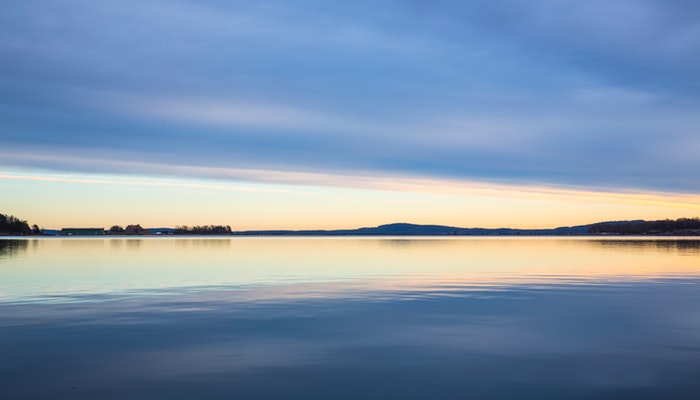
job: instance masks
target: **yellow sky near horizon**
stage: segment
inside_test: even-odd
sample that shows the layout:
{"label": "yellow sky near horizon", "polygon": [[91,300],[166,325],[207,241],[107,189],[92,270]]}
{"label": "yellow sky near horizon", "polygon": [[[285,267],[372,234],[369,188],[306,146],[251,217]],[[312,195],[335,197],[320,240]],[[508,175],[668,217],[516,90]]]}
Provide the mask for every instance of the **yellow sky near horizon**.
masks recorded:
{"label": "yellow sky near horizon", "polygon": [[229,225],[235,230],[264,229],[336,229],[372,226],[395,222],[448,225],[463,227],[485,227],[544,228],[584,224],[609,220],[679,218],[700,216],[700,195],[652,192],[616,192],[577,188],[561,188],[398,177],[394,178],[326,175],[319,174],[296,181],[280,173],[282,183],[183,178],[143,177],[14,170],[0,171],[0,190],[3,194],[1,212],[14,215],[45,228],[78,227],[105,227],[138,223],[145,227],[216,224]]}

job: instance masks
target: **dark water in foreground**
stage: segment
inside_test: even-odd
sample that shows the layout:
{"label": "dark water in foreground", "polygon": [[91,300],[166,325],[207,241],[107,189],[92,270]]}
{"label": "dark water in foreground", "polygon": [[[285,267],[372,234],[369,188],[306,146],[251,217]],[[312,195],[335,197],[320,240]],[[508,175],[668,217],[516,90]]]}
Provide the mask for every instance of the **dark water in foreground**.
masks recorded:
{"label": "dark water in foreground", "polygon": [[0,399],[63,398],[92,399],[160,398],[317,399],[700,399],[700,240],[676,239],[457,238],[453,239],[337,238],[241,238],[54,239],[0,240]]}

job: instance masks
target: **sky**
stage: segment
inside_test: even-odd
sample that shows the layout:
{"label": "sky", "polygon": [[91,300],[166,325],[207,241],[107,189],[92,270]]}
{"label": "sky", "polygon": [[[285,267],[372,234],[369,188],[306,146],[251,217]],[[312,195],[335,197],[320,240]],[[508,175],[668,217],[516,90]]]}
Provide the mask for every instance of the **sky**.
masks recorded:
{"label": "sky", "polygon": [[544,227],[581,224],[606,220],[694,217],[700,215],[700,5],[693,0],[543,1],[264,1],[260,2],[129,0],[111,2],[27,0],[3,4],[0,14],[0,210],[49,228],[140,223],[146,227],[227,223],[234,229],[349,228],[395,222],[433,223],[469,227]]}

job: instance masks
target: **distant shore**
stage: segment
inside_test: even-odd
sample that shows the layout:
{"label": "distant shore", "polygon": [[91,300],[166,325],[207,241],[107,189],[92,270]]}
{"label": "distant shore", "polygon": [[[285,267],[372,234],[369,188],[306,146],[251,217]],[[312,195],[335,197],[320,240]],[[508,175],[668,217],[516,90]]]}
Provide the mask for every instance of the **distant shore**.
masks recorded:
{"label": "distant shore", "polygon": [[[646,221],[642,220],[601,222],[592,224],[541,229],[491,228],[466,228],[438,225],[425,225],[405,223],[397,223],[353,229],[323,230],[256,230],[234,231],[228,226],[208,226],[168,228],[143,228],[139,225],[130,225],[126,229],[80,228],[64,228],[60,230],[43,230],[41,236],[79,237],[102,236],[128,237],[141,236],[290,236],[661,236],[700,236],[700,218],[682,218],[677,220]],[[0,236],[18,236],[17,233],[0,232]],[[18,234],[22,236],[40,236],[36,234],[28,235]]]}

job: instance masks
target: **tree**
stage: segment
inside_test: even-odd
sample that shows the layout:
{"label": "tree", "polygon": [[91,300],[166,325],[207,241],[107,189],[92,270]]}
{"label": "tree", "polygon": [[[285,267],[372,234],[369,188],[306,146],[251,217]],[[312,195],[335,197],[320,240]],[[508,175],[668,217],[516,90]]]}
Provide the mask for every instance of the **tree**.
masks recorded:
{"label": "tree", "polygon": [[32,232],[29,226],[26,221],[21,220],[11,215],[0,214],[0,233],[19,235],[28,235]]}
{"label": "tree", "polygon": [[142,225],[138,224],[131,224],[126,227],[124,231],[127,234],[141,235],[145,233],[147,233],[145,229],[140,226]]}
{"label": "tree", "polygon": [[630,235],[671,235],[675,234],[688,235],[696,235],[700,234],[700,218],[681,218],[674,221],[669,219],[652,221],[634,221],[612,222],[605,222],[592,225],[589,229],[589,233],[599,234],[603,233],[607,234]]}
{"label": "tree", "polygon": [[189,227],[184,225],[182,226],[177,226],[172,234],[185,234],[208,235],[226,235],[232,233],[231,228],[229,225],[224,226],[220,225],[206,225]]}
{"label": "tree", "polygon": [[38,225],[34,224],[33,223],[31,231],[32,235],[42,235],[44,234],[43,229],[40,229]]}

